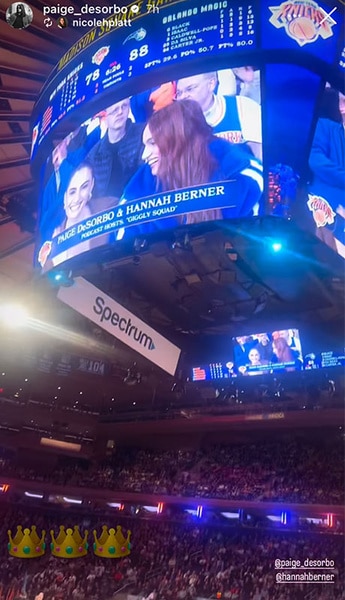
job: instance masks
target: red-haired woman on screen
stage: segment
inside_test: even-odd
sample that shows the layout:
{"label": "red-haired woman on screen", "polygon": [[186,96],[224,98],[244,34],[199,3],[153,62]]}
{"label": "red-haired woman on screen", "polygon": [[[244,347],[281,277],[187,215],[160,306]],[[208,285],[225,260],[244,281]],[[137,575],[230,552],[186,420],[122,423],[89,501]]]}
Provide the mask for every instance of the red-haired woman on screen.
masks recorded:
{"label": "red-haired woman on screen", "polygon": [[294,362],[295,358],[292,351],[289,346],[285,338],[281,337],[277,337],[273,342],[273,351],[277,358],[279,363],[283,363]]}
{"label": "red-haired woman on screen", "polygon": [[176,217],[161,219],[154,224],[155,228],[164,228],[208,220],[254,215],[258,207],[262,196],[262,168],[261,163],[229,142],[213,135],[211,127],[207,123],[199,104],[192,100],[186,99],[171,104],[154,113],[148,121],[143,133],[144,150],[142,156],[144,163],[129,182],[124,191],[122,203],[168,191],[178,190],[215,182],[235,181],[238,192],[228,199],[228,205],[224,208],[224,198],[219,198],[223,209],[207,208],[204,203],[199,212],[194,211],[201,202],[197,199],[186,203],[186,213]]}

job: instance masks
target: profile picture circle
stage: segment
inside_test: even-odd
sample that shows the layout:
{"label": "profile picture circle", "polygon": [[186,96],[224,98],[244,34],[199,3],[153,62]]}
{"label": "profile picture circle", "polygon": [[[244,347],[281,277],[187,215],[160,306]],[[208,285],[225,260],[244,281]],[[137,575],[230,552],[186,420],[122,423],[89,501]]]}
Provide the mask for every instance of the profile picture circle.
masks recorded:
{"label": "profile picture circle", "polygon": [[7,8],[6,13],[6,20],[8,24],[12,27],[16,29],[24,29],[28,27],[31,23],[33,19],[33,12],[31,8],[28,4],[21,2],[14,2]]}
{"label": "profile picture circle", "polygon": [[68,27],[68,22],[66,18],[64,17],[59,17],[57,21],[57,24],[58,28],[63,29],[67,27]]}

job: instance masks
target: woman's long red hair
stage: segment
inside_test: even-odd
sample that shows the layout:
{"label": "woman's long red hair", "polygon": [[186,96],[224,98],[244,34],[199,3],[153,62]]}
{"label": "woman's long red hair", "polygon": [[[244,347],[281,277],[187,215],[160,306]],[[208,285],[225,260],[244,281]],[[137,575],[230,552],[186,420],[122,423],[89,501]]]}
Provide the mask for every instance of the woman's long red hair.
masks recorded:
{"label": "woman's long red hair", "polygon": [[217,165],[209,149],[209,144],[212,139],[212,129],[207,123],[199,105],[196,101],[185,99],[187,100],[176,101],[153,114],[148,123],[151,134],[160,151],[161,157],[158,173],[158,179],[163,191],[177,189],[210,182],[210,175]]}
{"label": "woman's long red hair", "polygon": [[294,360],[293,354],[285,338],[279,337],[274,340],[274,347],[275,347],[278,359],[281,362],[290,362]]}

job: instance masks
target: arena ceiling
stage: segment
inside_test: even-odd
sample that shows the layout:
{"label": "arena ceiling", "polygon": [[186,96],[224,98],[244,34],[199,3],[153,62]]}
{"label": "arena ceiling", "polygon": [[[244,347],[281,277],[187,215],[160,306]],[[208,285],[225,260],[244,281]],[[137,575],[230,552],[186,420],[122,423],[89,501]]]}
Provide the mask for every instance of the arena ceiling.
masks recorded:
{"label": "arena ceiling", "polygon": [[[275,226],[265,220],[243,226],[235,225],[231,228],[197,232],[191,239],[182,234],[175,239],[157,240],[149,248],[135,249],[126,257],[119,257],[114,250],[101,251],[88,268],[86,275],[91,281],[195,357],[203,355],[200,349],[211,348],[215,337],[234,335],[250,322],[263,328],[268,322],[288,326],[293,314],[295,324],[308,324],[311,328],[322,325],[329,335],[343,329],[343,289],[342,266],[340,259],[313,237],[300,233],[289,224],[282,225],[281,233],[288,242],[289,249],[282,263],[265,251],[261,240],[271,236]],[[100,339],[100,333],[92,324],[86,324],[66,307],[58,303],[47,282],[39,280],[33,270],[35,222],[38,192],[30,171],[30,118],[34,104],[47,77],[60,56],[85,32],[68,28],[62,31],[55,25],[45,28],[42,8],[46,1],[32,0],[30,4],[34,14],[33,24],[26,30],[14,30],[6,24],[4,4],[0,11],[1,58],[0,68],[0,286],[2,299],[21,299],[36,304],[36,309],[57,325],[76,331],[91,339]],[[120,344],[112,348],[109,337],[100,341],[97,352],[110,355],[119,366],[118,381],[123,380],[123,373],[139,357]],[[71,380],[71,396],[80,388],[80,382]],[[133,389],[122,388],[123,398],[133,397]],[[146,396],[151,403],[154,386],[150,384]],[[76,8],[84,4],[83,0],[73,2]],[[89,354],[96,348],[91,345],[87,350]],[[42,344],[42,338],[37,338],[37,345]],[[75,273],[80,269],[77,263]]]}
{"label": "arena ceiling", "polygon": [[0,64],[0,228],[0,287],[2,291],[15,291],[17,287],[28,283],[32,277],[32,264],[37,196],[37,188],[30,174],[30,148],[31,142],[29,122],[34,104],[47,77],[58,59],[78,38],[81,32],[70,29],[60,31],[55,24],[49,28],[45,27],[42,6],[48,3],[38,0],[29,3],[34,13],[33,22],[28,29],[22,30],[13,29],[6,23],[5,14],[8,3],[2,3],[0,10],[1,55]]}

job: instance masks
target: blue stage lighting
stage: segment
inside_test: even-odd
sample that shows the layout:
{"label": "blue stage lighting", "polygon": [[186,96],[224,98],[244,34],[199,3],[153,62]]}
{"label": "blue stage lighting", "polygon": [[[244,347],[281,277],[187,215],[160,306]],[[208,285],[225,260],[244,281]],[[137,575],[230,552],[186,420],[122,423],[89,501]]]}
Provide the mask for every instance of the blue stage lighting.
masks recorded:
{"label": "blue stage lighting", "polygon": [[58,271],[53,271],[49,273],[48,274],[48,278],[50,282],[53,287],[58,287],[60,286],[65,287],[69,287],[73,285],[74,281],[72,275],[72,271],[66,272],[68,271],[62,270],[56,270]]}
{"label": "blue stage lighting", "polygon": [[281,251],[283,246],[281,242],[277,241],[273,241],[271,245],[273,252],[275,252],[276,253]]}

